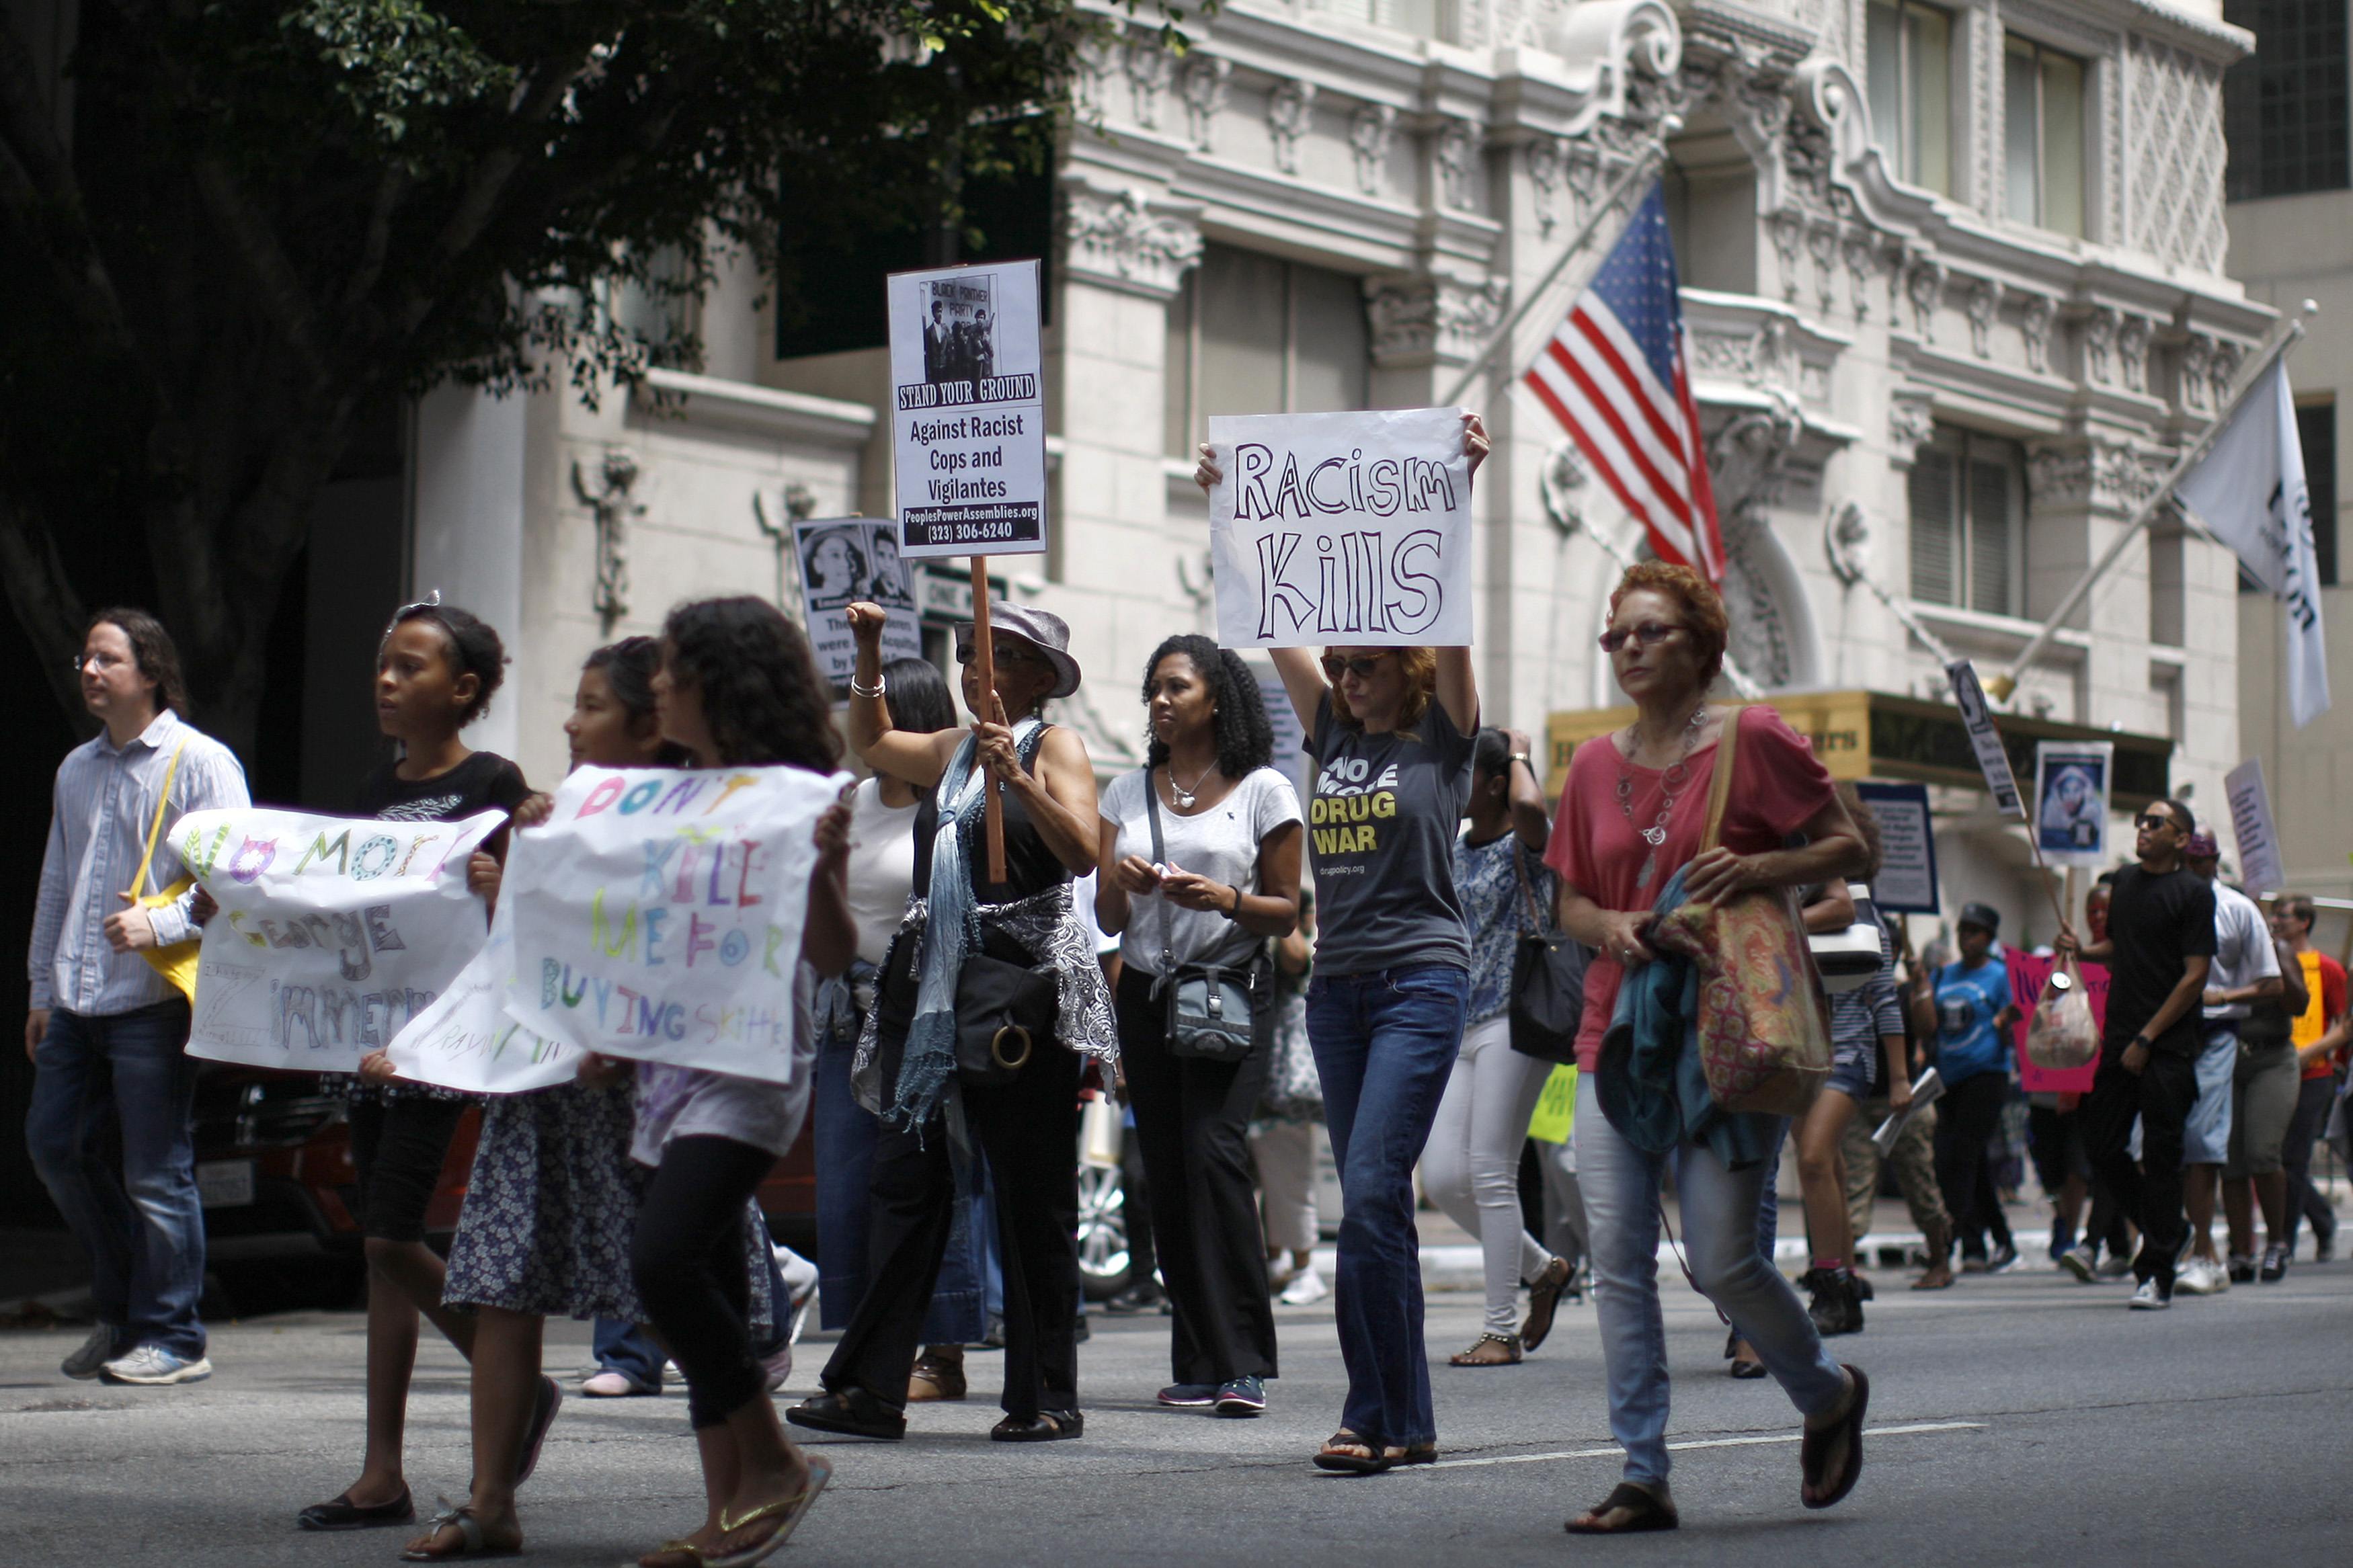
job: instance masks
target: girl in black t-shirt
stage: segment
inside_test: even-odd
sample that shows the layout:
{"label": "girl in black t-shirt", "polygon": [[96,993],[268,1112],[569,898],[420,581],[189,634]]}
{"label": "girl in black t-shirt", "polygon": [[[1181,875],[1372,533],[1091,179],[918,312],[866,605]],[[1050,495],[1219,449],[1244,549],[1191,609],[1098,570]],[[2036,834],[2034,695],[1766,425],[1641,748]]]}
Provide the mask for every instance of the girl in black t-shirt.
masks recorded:
{"label": "girl in black t-shirt", "polygon": [[[361,1477],[337,1498],[303,1510],[297,1521],[307,1530],[341,1530],[406,1523],[416,1514],[401,1466],[406,1405],[422,1313],[470,1359],[475,1319],[443,1307],[444,1265],[424,1241],[426,1216],[454,1131],[471,1100],[445,1089],[393,1081],[389,1061],[380,1050],[366,1058],[351,1092],[349,1117],[358,1194],[354,1205],[369,1264],[365,1456]],[[395,820],[456,820],[493,806],[512,812],[531,793],[515,763],[491,753],[470,751],[459,737],[483,712],[502,679],[507,658],[497,632],[468,612],[432,601],[399,610],[380,646],[374,693],[380,731],[402,744],[401,758],[373,772],[359,793],[363,812]],[[503,827],[470,858],[469,886],[489,905],[495,900],[507,840]],[[559,1394],[553,1381],[543,1379],[526,1455],[533,1454]]]}

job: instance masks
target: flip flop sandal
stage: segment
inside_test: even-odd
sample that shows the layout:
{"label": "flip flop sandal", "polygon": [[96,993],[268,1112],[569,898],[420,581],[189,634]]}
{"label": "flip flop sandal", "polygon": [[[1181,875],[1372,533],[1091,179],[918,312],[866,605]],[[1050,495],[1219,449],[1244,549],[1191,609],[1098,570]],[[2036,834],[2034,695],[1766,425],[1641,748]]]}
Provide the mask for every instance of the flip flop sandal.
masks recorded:
{"label": "flip flop sandal", "polygon": [[441,1510],[433,1518],[428,1541],[437,1538],[444,1528],[456,1528],[461,1537],[457,1550],[447,1552],[405,1548],[400,1554],[401,1561],[433,1562],[470,1557],[521,1555],[522,1544],[489,1544],[480,1523],[469,1506],[451,1507],[446,1496],[435,1500]]}
{"label": "flip flop sandal", "polygon": [[708,1568],[708,1560],[701,1550],[688,1540],[681,1538],[668,1541],[634,1561],[620,1564],[618,1568],[646,1568],[647,1559],[668,1557],[684,1559],[680,1563],[663,1564],[661,1568]]}
{"label": "flip flop sandal", "polygon": [[[1523,1342],[1516,1336],[1483,1331],[1471,1348],[1449,1358],[1449,1365],[1460,1367],[1483,1367],[1516,1365],[1524,1359]],[[1480,1348],[1491,1343],[1504,1347],[1508,1353],[1503,1358],[1485,1358],[1479,1355]]]}
{"label": "flip flop sandal", "polygon": [[1862,1431],[1869,1398],[1869,1381],[1862,1370],[1850,1364],[1842,1366],[1852,1381],[1852,1394],[1848,1411],[1837,1425],[1818,1432],[1809,1427],[1801,1441],[1801,1473],[1806,1485],[1820,1486],[1826,1479],[1822,1473],[1831,1442],[1841,1431],[1847,1435],[1846,1460],[1830,1494],[1818,1500],[1806,1500],[1801,1489],[1801,1503],[1810,1510],[1828,1509],[1844,1499],[1857,1483],[1862,1466]]}
{"label": "flip flop sandal", "polygon": [[1629,1516],[1622,1524],[1581,1523],[1577,1518],[1566,1521],[1563,1528],[1567,1533],[1590,1534],[1634,1533],[1678,1530],[1680,1518],[1674,1507],[1635,1483],[1620,1482],[1604,1500],[1588,1510],[1588,1514],[1597,1519],[1620,1510]]}
{"label": "flip flop sandal", "polygon": [[[1344,1428],[1335,1433],[1311,1461],[1318,1468],[1330,1472],[1366,1477],[1382,1473],[1398,1463],[1398,1458],[1389,1455],[1357,1434]],[[1368,1451],[1363,1456],[1335,1451],[1345,1447],[1364,1447]]]}
{"label": "flip flop sandal", "polygon": [[1528,1310],[1518,1335],[1523,1350],[1531,1353],[1540,1347],[1552,1329],[1559,1300],[1574,1278],[1574,1270],[1566,1258],[1554,1258],[1531,1287]]}
{"label": "flip flop sandal", "polygon": [[723,1534],[727,1534],[771,1518],[778,1521],[776,1529],[763,1541],[731,1554],[704,1557],[708,1568],[751,1568],[783,1547],[831,1478],[832,1467],[824,1459],[809,1456],[809,1481],[798,1494],[753,1509],[742,1517],[732,1519],[723,1511],[719,1521]]}
{"label": "flip flop sandal", "polygon": [[530,1479],[539,1460],[543,1446],[562,1402],[562,1389],[554,1378],[543,1376],[540,1381],[532,1423],[528,1430],[514,1484],[520,1486]]}

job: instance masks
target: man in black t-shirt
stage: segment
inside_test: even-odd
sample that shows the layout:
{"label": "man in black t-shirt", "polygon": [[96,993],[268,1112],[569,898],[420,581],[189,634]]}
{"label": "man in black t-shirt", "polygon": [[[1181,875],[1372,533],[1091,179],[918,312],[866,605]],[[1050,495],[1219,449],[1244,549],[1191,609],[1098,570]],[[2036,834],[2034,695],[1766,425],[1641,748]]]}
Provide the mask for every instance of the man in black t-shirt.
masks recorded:
{"label": "man in black t-shirt", "polygon": [[[2106,941],[2081,945],[2072,927],[2063,925],[2055,949],[2108,966],[2111,974],[2102,1050],[2093,1089],[2083,1106],[2086,1142],[2095,1169],[2142,1230],[2142,1247],[2134,1268],[2140,1284],[2129,1305],[2144,1310],[2169,1306],[2183,1233],[2183,1133],[2197,1096],[2195,1065],[2201,1046],[2199,1006],[2217,942],[2211,887],[2184,868],[2182,853],[2196,823],[2186,804],[2161,799],[2136,817],[2137,864],[2115,875]],[[2142,1123],[2142,1166],[2137,1169],[2128,1146],[2135,1117]]]}

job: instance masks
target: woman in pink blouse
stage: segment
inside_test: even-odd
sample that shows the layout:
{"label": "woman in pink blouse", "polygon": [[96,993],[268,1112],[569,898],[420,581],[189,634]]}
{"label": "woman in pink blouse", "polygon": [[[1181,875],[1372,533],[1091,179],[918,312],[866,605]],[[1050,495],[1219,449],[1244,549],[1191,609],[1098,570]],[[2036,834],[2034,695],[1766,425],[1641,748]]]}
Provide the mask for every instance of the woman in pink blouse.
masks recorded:
{"label": "woman in pink blouse", "polygon": [[[1630,569],[1613,595],[1605,647],[1619,685],[1640,710],[1629,728],[1579,746],[1572,760],[1546,860],[1561,876],[1561,924],[1598,952],[1588,973],[1574,1138],[1591,1239],[1597,1309],[1609,1369],[1612,1434],[1627,1451],[1623,1484],[1567,1527],[1577,1533],[1673,1529],[1677,1518],[1667,1483],[1668,1374],[1655,1266],[1663,1157],[1643,1152],[1611,1125],[1596,1095],[1594,1068],[1623,980],[1656,956],[1645,937],[1654,902],[1681,868],[1688,899],[1704,902],[1757,888],[1799,888],[1841,879],[1862,864],[1862,840],[1808,745],[1771,708],[1711,709],[1705,692],[1721,669],[1728,624],[1720,596],[1689,568],[1648,561]],[[1756,1245],[1767,1163],[1728,1165],[1715,1147],[1686,1142],[1674,1151],[1684,1245],[1698,1288],[1736,1321],[1806,1418],[1801,1501],[1814,1509],[1840,1500],[1859,1474],[1867,1382],[1831,1359],[1797,1295]],[[1698,856],[1722,725],[1742,726],[1720,846]],[[1759,1117],[1761,1147],[1778,1144],[1780,1129]]]}

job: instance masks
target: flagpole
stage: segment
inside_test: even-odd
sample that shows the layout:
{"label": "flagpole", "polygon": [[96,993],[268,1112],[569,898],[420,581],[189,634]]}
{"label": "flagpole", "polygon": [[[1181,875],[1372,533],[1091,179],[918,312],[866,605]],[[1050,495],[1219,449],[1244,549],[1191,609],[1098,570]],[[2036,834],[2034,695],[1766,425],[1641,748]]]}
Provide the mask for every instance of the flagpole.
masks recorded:
{"label": "flagpole", "polygon": [[2245,400],[2278,360],[2307,332],[2303,318],[2317,313],[2317,301],[2306,299],[2296,315],[2282,319],[2240,376],[2222,409],[2173,463],[2147,500],[2138,507],[2102,555],[2079,579],[2007,669],[1984,684],[1994,700],[2008,700],[2024,671],[2052,644],[2063,622],[2079,607],[2094,585],[2111,570],[2135,538],[2156,519],[2171,500],[2174,488],[2204,458]]}
{"label": "flagpole", "polygon": [[1531,289],[1479,353],[1463,367],[1437,406],[1456,406],[1497,354],[1507,349],[1530,314],[1572,260],[1587,247],[1602,222],[1642,182],[1656,175],[1666,158],[1663,126],[1660,137],[1645,146],[1592,207],[1586,220],[1540,280]]}

